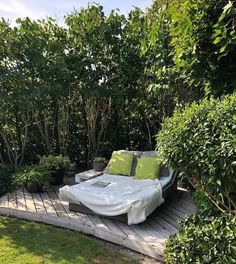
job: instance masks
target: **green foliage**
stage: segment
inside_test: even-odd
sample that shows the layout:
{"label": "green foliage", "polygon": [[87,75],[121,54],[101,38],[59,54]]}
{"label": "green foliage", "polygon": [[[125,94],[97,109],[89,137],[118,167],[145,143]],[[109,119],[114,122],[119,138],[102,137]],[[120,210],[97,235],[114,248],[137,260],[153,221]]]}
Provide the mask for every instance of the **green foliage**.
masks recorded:
{"label": "green foliage", "polygon": [[214,203],[210,200],[208,196],[206,196],[204,192],[199,190],[192,190],[192,197],[195,205],[197,209],[198,214],[201,214],[202,218],[207,217],[211,217],[218,216],[220,213],[219,209],[216,207]]}
{"label": "green foliage", "polygon": [[222,215],[204,218],[203,215],[195,214],[186,221],[179,233],[170,238],[167,243],[165,253],[166,258],[165,259],[168,264],[186,264],[195,263],[201,264],[212,263],[216,264],[231,263],[236,263],[236,245],[235,236],[236,238],[235,218],[230,215]]}
{"label": "green foliage", "polygon": [[198,1],[186,0],[182,1],[176,0],[170,1],[155,1],[149,10],[147,18],[149,27],[145,28],[146,36],[142,41],[142,45],[147,61],[147,69],[150,74],[154,74],[153,84],[158,96],[168,96],[168,90],[171,89],[171,98],[181,104],[191,101],[200,99],[205,96],[213,95],[217,97],[223,94],[232,93],[235,89],[235,65],[233,62],[235,58],[235,1],[222,0],[218,1],[204,0],[196,0]]}
{"label": "green foliage", "polygon": [[105,157],[95,157],[94,160],[95,163],[105,163],[106,159]]}
{"label": "green foliage", "polygon": [[172,88],[172,81],[170,77],[172,75],[172,71],[173,63],[171,53],[172,48],[170,46],[170,33],[169,35],[171,21],[169,11],[165,3],[156,3],[148,10],[147,17],[146,27],[145,29],[146,33],[145,38],[142,39],[141,44],[141,53],[145,58],[146,62],[146,66],[145,71],[153,77],[154,77],[155,84],[150,87],[151,89],[156,91],[156,96],[167,91]]}
{"label": "green foliage", "polygon": [[179,171],[189,180],[196,189],[203,190],[207,196],[211,198],[213,202],[223,210],[236,210],[236,200],[235,193],[236,183],[235,179],[236,143],[236,94],[226,97],[221,100],[204,100],[199,104],[194,103],[190,106],[186,107],[184,111],[176,111],[172,117],[166,119],[162,126],[162,130],[157,136],[157,144],[160,154],[167,164]]}
{"label": "green foliage", "polygon": [[18,186],[24,186],[28,187],[35,183],[40,185],[44,185],[48,183],[51,177],[51,172],[46,167],[38,165],[33,165],[35,166],[28,166],[22,169],[19,169],[14,175],[14,184],[16,184]]}
{"label": "green foliage", "polygon": [[[37,145],[43,145],[46,152],[52,152],[58,149],[59,141],[62,132],[60,126],[67,127],[64,123],[62,124],[65,109],[59,105],[61,97],[67,94],[67,71],[65,67],[65,30],[56,25],[55,21],[51,19],[38,21],[31,21],[29,18],[17,20],[17,27],[11,28],[4,20],[0,21],[0,35],[2,40],[1,53],[2,59],[0,63],[1,72],[0,85],[0,117],[1,123],[0,127],[1,153],[1,163],[10,164],[16,168],[21,165],[24,160],[27,150],[31,149],[30,154],[35,154],[35,149],[42,146],[36,146],[35,141],[37,141]],[[42,142],[36,140],[42,138]]]}
{"label": "green foliage", "polygon": [[64,156],[60,155],[56,156],[48,155],[50,156],[42,156],[40,159],[40,160],[39,164],[51,170],[59,169],[68,170],[70,168],[71,164],[70,160],[68,156]]}
{"label": "green foliage", "polygon": [[13,186],[13,182],[12,178],[14,171],[12,168],[0,168],[0,196],[1,196],[12,190]]}
{"label": "green foliage", "polygon": [[[68,39],[70,44],[69,49],[68,59],[70,63],[68,66],[71,71],[71,76],[73,79],[73,85],[76,85],[77,87],[83,95],[84,99],[88,97],[94,97],[98,96],[103,97],[108,97],[118,90],[117,84],[117,80],[120,74],[117,70],[119,63],[119,49],[122,43],[122,38],[121,38],[123,22],[125,22],[125,18],[112,11],[109,16],[105,16],[102,5],[92,5],[85,9],[82,9],[78,12],[73,13],[66,17],[66,22],[68,26]],[[119,92],[117,100],[121,95]],[[78,25],[83,25],[79,27]]]}
{"label": "green foliage", "polygon": [[[171,8],[172,23],[170,33],[172,38],[171,43],[174,48],[173,56],[176,68],[182,82],[187,84],[190,89],[194,88],[203,96],[203,92],[207,95],[211,94],[218,96],[235,91],[235,68],[233,62],[235,58],[235,46],[233,46],[233,36],[229,35],[231,30],[233,31],[232,24],[232,14],[223,19],[225,11],[222,12],[223,8],[228,12],[231,7],[227,9],[228,0],[215,1],[207,0],[200,0],[196,1],[186,0],[184,1],[175,1]],[[225,45],[224,41],[230,43]],[[222,52],[225,55],[222,57]],[[226,39],[223,40],[221,36]]]}
{"label": "green foliage", "polygon": [[182,229],[168,240],[165,251],[166,261],[169,264],[181,263],[185,264],[192,263],[216,263],[220,264],[227,263],[236,263],[236,244],[235,240],[236,230],[235,226],[236,222],[235,216],[232,214],[224,214],[217,209],[210,199],[206,196],[204,192],[198,191],[193,193],[194,202],[197,208],[197,212],[185,221],[181,223]]}
{"label": "green foliage", "polygon": [[[0,159],[1,164],[10,164],[16,168],[27,162],[32,163],[37,162],[37,155],[68,155],[76,162],[87,162],[99,153],[103,155],[109,155],[112,149],[128,147],[144,149],[153,147],[153,141],[152,134],[160,122],[159,113],[155,98],[147,94],[146,90],[148,77],[144,73],[145,59],[140,56],[141,39],[144,34],[145,15],[141,10],[134,8],[127,18],[113,11],[106,17],[101,5],[92,5],[68,15],[65,20],[67,28],[60,28],[52,18],[34,21],[28,18],[18,19],[14,29],[4,20],[0,20],[0,57],[0,144],[1,148]],[[145,141],[138,138],[145,134]],[[127,116],[132,116],[132,121],[128,120]],[[131,127],[139,127],[132,130],[130,134]]]}
{"label": "green foliage", "polygon": [[223,12],[219,18],[218,22],[214,27],[215,31],[213,36],[214,40],[214,44],[218,45],[220,44],[221,49],[220,47],[219,53],[223,56],[227,56],[230,51],[233,51],[236,43],[235,22],[235,16],[236,10],[234,1],[228,1],[227,5],[223,8]]}
{"label": "green foliage", "polygon": [[235,45],[235,2],[226,0],[215,1],[207,0],[171,0],[155,1],[146,13],[135,7],[126,17],[114,10],[106,16],[101,5],[95,4],[69,14],[65,19],[66,28],[62,28],[51,18],[34,21],[28,18],[18,19],[15,27],[11,27],[3,18],[0,23],[0,164],[17,168],[23,164],[37,162],[37,155],[69,155],[74,162],[88,163],[99,153],[107,157],[113,149],[123,148],[138,149],[152,149],[155,145],[153,135],[159,130],[163,117],[172,115],[174,108],[213,94],[217,97],[235,91],[235,62],[236,58]]}

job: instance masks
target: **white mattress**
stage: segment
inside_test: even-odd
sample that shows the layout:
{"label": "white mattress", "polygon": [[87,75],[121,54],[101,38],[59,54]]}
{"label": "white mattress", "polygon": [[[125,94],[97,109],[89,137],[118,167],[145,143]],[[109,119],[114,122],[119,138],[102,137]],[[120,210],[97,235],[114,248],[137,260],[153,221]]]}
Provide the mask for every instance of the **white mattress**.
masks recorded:
{"label": "white mattress", "polygon": [[[147,216],[151,214],[158,206],[164,202],[162,195],[162,187],[159,180],[136,180],[131,177],[116,175],[111,175],[103,174],[103,175],[79,184],[72,186],[65,186],[60,189],[60,198],[66,201],[76,203],[80,202],[96,213],[102,215],[113,216],[127,213],[128,217],[128,224],[137,224],[145,221]],[[99,181],[111,183],[103,188],[94,187],[94,183]]]}

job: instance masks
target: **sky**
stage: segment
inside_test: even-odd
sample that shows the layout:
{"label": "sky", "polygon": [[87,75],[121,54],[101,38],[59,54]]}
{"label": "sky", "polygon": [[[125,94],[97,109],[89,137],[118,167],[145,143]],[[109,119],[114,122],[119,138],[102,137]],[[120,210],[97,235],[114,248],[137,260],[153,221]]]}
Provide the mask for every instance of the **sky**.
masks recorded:
{"label": "sky", "polygon": [[121,14],[127,14],[135,5],[143,10],[147,7],[151,5],[152,0],[99,0],[95,1],[81,0],[0,0],[0,17],[4,17],[5,19],[9,19],[12,25],[16,24],[15,23],[15,19],[19,17],[25,17],[27,16],[33,19],[45,18],[49,16],[56,18],[59,24],[63,25],[63,18],[66,14],[70,13],[74,10],[80,10],[81,7],[87,7],[88,3],[94,3],[92,2],[100,3],[104,8],[105,13],[107,14],[113,9],[119,9]]}

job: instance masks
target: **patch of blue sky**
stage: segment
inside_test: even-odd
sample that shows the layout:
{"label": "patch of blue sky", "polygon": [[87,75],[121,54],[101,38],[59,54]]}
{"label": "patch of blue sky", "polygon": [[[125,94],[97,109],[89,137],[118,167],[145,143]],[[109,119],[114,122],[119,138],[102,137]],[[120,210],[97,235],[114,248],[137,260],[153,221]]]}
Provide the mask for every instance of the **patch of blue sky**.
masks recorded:
{"label": "patch of blue sky", "polygon": [[[0,16],[10,20],[11,24],[15,25],[15,19],[19,17],[29,17],[33,19],[40,19],[45,18],[49,16],[56,18],[59,24],[63,25],[63,20],[64,16],[76,10],[80,10],[82,7],[86,7],[90,4],[94,3],[93,1],[81,0],[32,0],[0,0]],[[124,14],[127,15],[131,9],[135,6],[140,8],[144,10],[152,4],[152,0],[119,0],[121,1],[113,0],[100,0],[99,2],[104,8],[105,13],[109,14],[112,9],[118,9],[120,14]]]}

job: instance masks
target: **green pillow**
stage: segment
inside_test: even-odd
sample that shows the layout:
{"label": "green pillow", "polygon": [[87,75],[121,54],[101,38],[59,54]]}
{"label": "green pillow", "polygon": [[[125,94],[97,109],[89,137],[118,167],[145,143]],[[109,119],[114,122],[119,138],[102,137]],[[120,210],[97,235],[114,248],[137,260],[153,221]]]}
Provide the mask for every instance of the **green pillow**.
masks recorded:
{"label": "green pillow", "polygon": [[108,174],[112,174],[125,175],[130,176],[133,163],[134,155],[133,153],[129,153],[125,152],[114,151],[111,158],[107,172]]}
{"label": "green pillow", "polygon": [[142,158],[138,159],[138,162],[135,173],[135,179],[150,179],[154,180],[158,178],[159,178],[160,174],[161,162],[155,157],[140,157]]}

